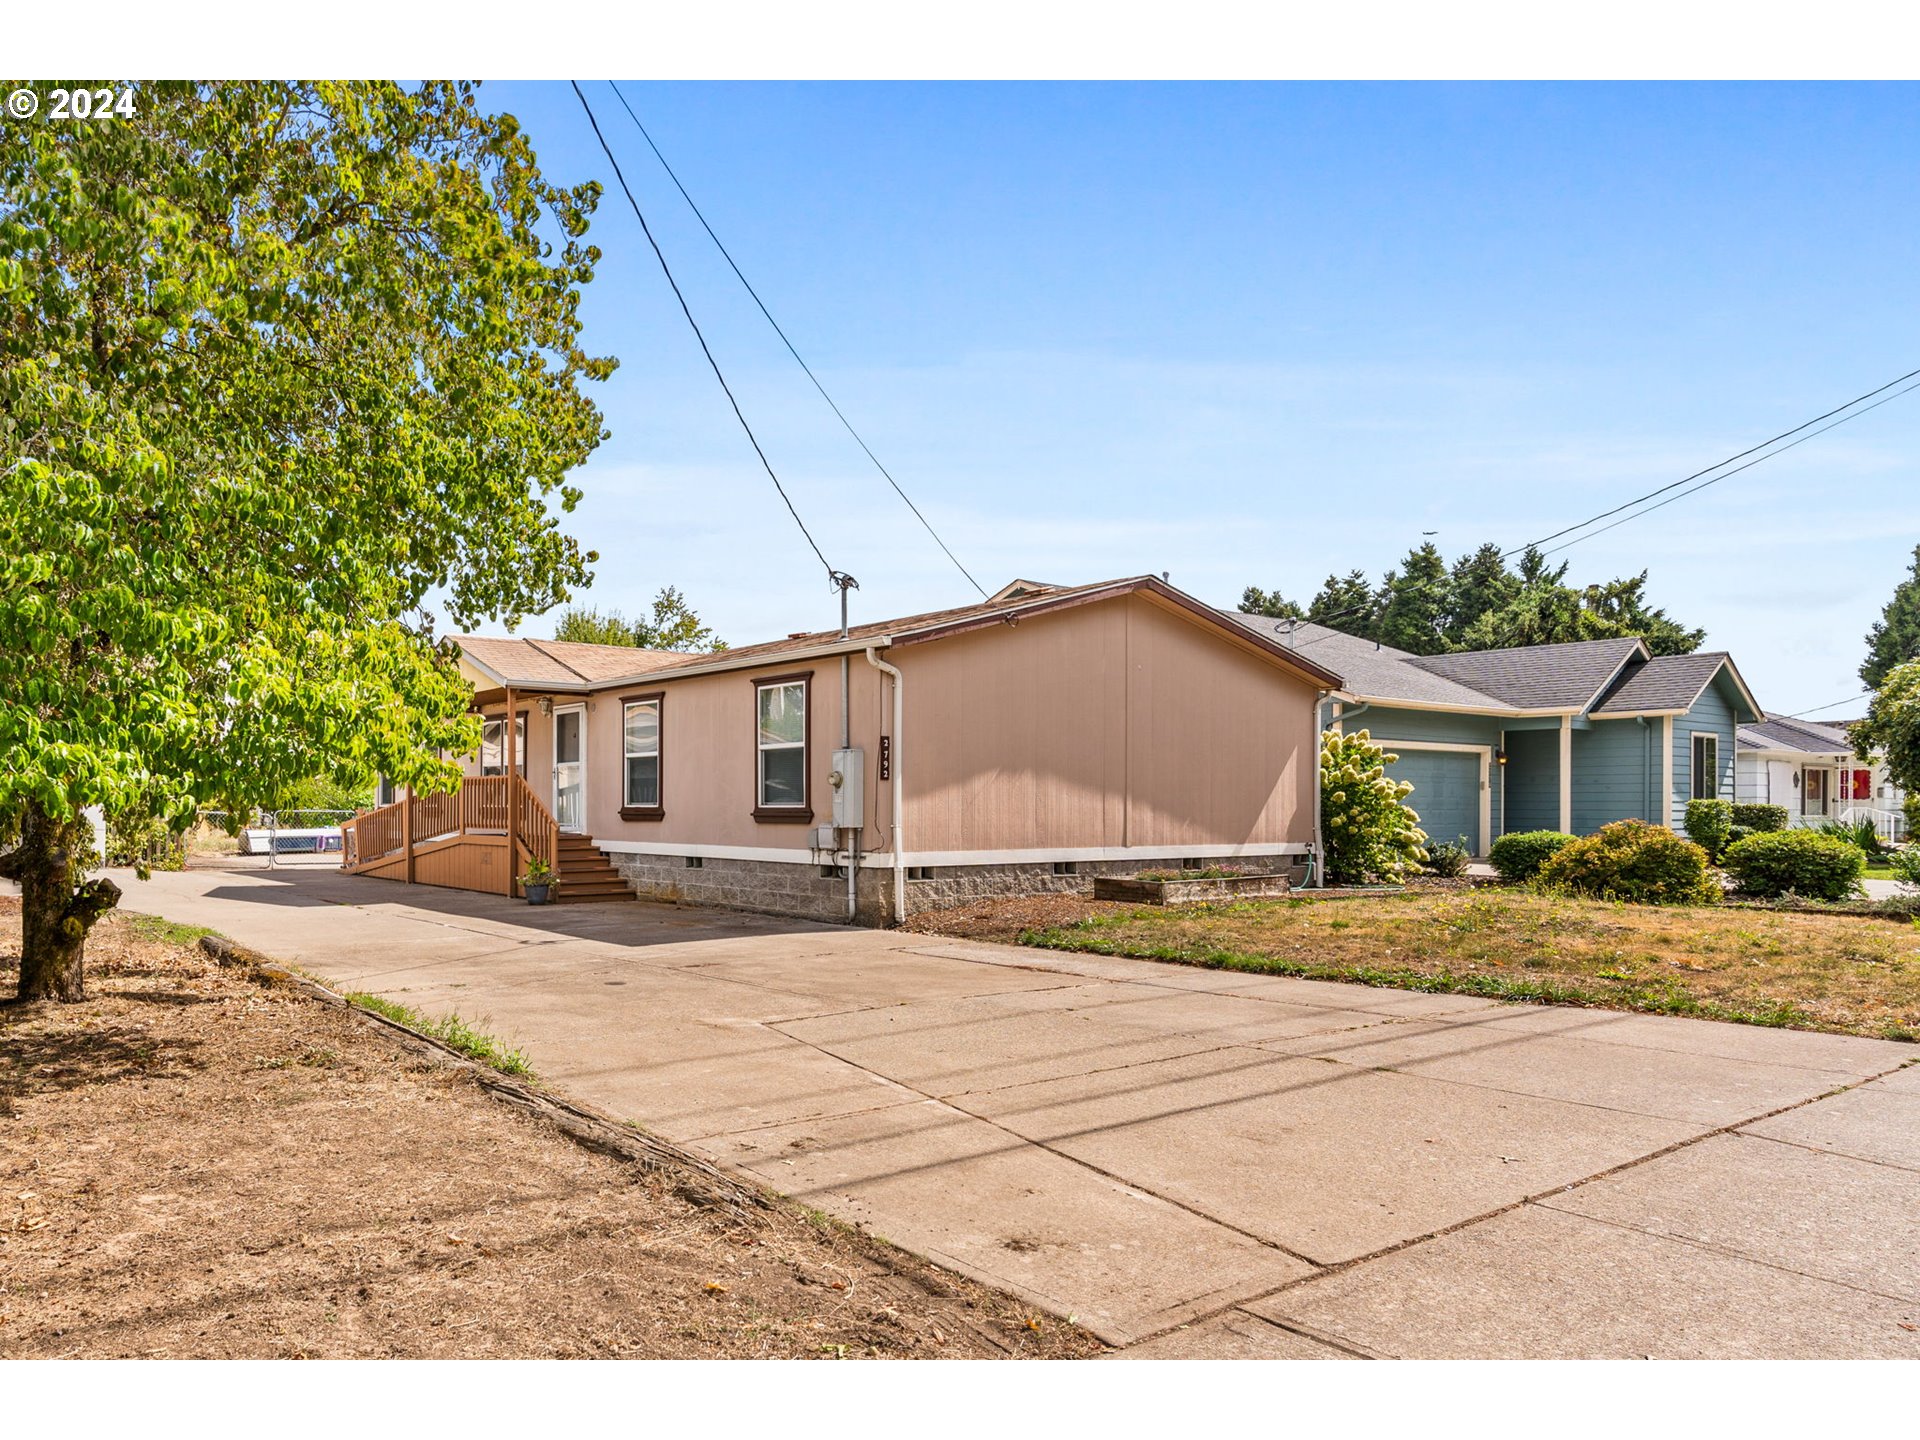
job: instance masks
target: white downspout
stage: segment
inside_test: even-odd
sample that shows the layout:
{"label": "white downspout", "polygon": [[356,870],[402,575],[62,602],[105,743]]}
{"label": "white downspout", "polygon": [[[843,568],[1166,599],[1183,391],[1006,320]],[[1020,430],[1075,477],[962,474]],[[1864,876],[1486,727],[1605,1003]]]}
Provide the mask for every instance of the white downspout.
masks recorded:
{"label": "white downspout", "polygon": [[1338,723],[1336,717],[1331,724],[1323,727],[1321,721],[1322,707],[1332,692],[1317,691],[1313,709],[1312,786],[1312,888],[1322,888],[1326,885],[1325,870],[1326,857],[1323,840],[1321,751],[1325,730]]}
{"label": "white downspout", "polygon": [[894,888],[894,919],[897,926],[905,923],[905,873],[903,843],[903,787],[902,778],[904,699],[904,678],[900,670],[878,657],[875,647],[868,647],[865,652],[868,663],[893,679],[891,778],[891,841]]}

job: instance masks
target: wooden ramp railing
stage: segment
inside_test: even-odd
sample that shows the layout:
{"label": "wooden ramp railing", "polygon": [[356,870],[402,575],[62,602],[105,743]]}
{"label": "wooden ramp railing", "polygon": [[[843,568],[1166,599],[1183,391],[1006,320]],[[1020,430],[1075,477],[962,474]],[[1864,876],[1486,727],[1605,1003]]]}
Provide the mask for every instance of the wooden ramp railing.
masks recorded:
{"label": "wooden ramp railing", "polygon": [[558,831],[553,816],[524,779],[516,776],[467,777],[456,792],[412,795],[361,814],[343,823],[343,870],[351,873],[509,895],[518,894],[516,879],[530,859],[539,858],[552,867],[558,864]]}

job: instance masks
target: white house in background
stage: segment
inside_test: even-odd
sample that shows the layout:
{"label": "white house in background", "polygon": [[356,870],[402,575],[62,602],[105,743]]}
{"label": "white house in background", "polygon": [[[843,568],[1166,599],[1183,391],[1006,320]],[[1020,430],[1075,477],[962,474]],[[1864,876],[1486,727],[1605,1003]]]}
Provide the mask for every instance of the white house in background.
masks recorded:
{"label": "white house in background", "polygon": [[1814,826],[1830,820],[1850,822],[1869,817],[1883,837],[1892,840],[1905,838],[1904,793],[1891,782],[1883,765],[1874,765],[1855,754],[1846,727],[1792,719],[1767,719],[1739,726],[1736,753],[1736,800],[1745,803],[1768,803],[1786,807],[1793,826]]}

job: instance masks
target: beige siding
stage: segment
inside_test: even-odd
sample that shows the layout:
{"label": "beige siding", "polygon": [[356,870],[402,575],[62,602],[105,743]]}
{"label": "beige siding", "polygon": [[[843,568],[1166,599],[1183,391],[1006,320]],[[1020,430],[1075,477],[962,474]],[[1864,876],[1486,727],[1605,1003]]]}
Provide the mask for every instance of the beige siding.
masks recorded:
{"label": "beige siding", "polygon": [[1301,843],[1311,841],[1310,788],[1315,751],[1314,688],[1200,623],[1136,595],[903,649],[891,658],[906,673],[909,852]]}
{"label": "beige siding", "polygon": [[[1136,594],[895,649],[885,657],[906,675],[906,744],[899,754],[907,787],[908,854],[1304,843],[1312,840],[1311,770],[1316,754],[1313,686],[1157,599]],[[587,831],[598,839],[672,847],[740,847],[808,852],[813,828],[830,821],[829,759],[840,737],[839,661],[830,659],[638,684],[592,695],[587,716]],[[810,750],[811,824],[775,823],[755,818],[754,679],[806,671],[812,673]],[[655,821],[622,819],[622,695],[663,691],[662,817]],[[866,853],[884,853],[890,846],[890,790],[877,774],[880,735],[891,730],[891,683],[855,654],[851,670],[853,743],[865,749]],[[529,704],[529,783],[552,804],[552,721]]]}

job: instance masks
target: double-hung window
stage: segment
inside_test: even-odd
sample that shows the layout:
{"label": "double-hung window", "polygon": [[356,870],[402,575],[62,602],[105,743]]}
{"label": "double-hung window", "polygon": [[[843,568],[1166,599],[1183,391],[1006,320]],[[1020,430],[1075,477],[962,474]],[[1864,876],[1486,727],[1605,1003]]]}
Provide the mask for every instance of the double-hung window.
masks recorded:
{"label": "double-hung window", "polygon": [[[505,753],[505,721],[503,717],[484,719],[480,755],[480,776],[501,776],[506,774]],[[527,772],[526,715],[520,714],[514,718],[514,769],[523,780]]]}
{"label": "double-hung window", "polygon": [[808,712],[810,676],[790,676],[756,681],[756,817],[765,820],[810,820],[808,786]]}
{"label": "double-hung window", "polygon": [[623,700],[623,782],[622,817],[628,819],[659,818],[663,811],[662,784],[662,726],[663,694],[656,694],[627,697]]}
{"label": "double-hung window", "polygon": [[1691,737],[1692,753],[1691,799],[1716,799],[1719,790],[1718,761],[1718,738],[1716,734],[1696,732]]}

